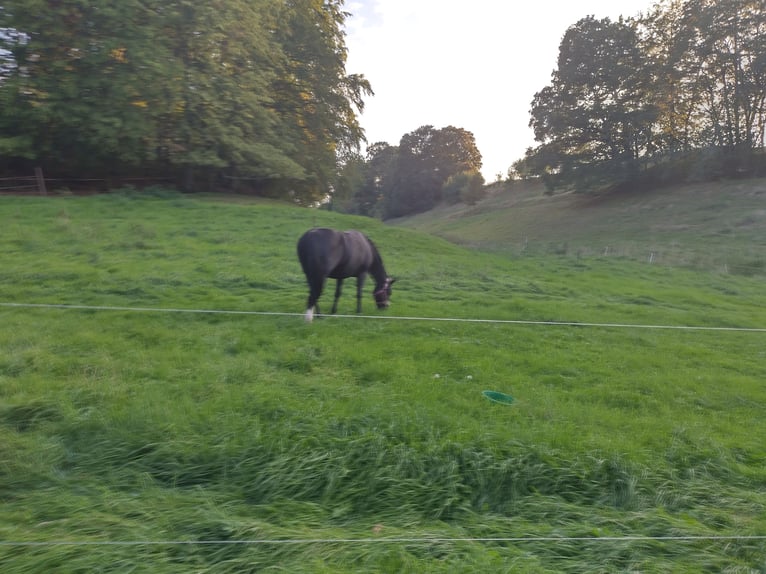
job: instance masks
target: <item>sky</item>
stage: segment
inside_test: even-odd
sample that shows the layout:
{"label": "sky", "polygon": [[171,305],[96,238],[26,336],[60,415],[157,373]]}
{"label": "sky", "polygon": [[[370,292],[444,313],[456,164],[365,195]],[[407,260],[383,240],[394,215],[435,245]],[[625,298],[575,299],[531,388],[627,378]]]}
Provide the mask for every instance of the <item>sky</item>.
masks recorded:
{"label": "sky", "polygon": [[347,74],[362,73],[370,82],[375,95],[366,98],[364,112],[358,117],[370,144],[382,141],[397,146],[402,136],[424,125],[431,125],[438,129],[451,125],[472,132],[483,159],[482,173],[489,183],[500,173],[504,179],[513,162],[523,157],[527,148],[536,146],[529,122],[529,111],[534,94],[549,84],[556,65],[561,39],[568,28],[587,15],[615,20],[620,16],[631,17],[650,10],[654,0],[534,0],[524,3],[507,0],[346,0],[345,9],[352,15],[346,20]]}

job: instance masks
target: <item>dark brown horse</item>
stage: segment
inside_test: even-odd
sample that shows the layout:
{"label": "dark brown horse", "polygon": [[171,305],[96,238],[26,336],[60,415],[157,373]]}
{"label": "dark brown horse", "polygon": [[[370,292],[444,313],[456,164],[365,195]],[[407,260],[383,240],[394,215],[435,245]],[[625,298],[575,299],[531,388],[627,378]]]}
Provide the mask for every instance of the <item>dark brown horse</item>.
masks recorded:
{"label": "dark brown horse", "polygon": [[391,294],[391,285],[396,281],[388,276],[377,248],[369,238],[360,232],[352,230],[343,232],[326,228],[314,228],[302,235],[297,244],[297,253],[310,290],[307,303],[306,320],[311,322],[315,312],[320,313],[317,302],[321,295],[327,278],[336,279],[335,297],[331,312],[336,313],[344,278],[357,277],[357,313],[361,313],[361,302],[363,285],[368,272],[375,280],[376,284],[373,294],[378,308],[383,309],[388,307]]}

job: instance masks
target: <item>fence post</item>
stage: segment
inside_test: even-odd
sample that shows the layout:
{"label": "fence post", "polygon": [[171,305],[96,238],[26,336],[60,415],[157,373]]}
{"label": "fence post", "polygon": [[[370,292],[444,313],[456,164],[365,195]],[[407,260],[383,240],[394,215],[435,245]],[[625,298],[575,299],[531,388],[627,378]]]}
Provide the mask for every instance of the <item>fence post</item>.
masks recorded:
{"label": "fence post", "polygon": [[47,192],[45,182],[43,175],[42,168],[36,166],[35,171],[35,176],[37,183],[39,193],[43,195],[47,195]]}

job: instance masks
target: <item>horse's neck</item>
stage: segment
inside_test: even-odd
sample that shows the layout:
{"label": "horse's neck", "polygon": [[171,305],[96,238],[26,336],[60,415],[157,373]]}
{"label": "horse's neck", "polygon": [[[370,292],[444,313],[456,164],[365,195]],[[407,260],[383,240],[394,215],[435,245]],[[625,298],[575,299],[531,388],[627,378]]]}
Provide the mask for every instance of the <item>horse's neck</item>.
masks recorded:
{"label": "horse's neck", "polygon": [[376,289],[381,288],[385,283],[388,277],[381,258],[379,254],[375,248],[373,248],[373,262],[369,271],[376,281]]}

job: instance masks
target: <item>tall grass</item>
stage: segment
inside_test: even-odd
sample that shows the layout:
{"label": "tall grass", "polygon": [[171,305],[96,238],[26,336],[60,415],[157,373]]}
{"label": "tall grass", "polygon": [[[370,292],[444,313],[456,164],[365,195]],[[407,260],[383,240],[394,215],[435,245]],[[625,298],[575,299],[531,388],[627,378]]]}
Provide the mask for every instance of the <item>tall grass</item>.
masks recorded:
{"label": "tall grass", "polygon": [[[373,236],[391,273],[398,277],[389,314],[408,317],[449,317],[762,328],[766,323],[762,282],[754,278],[654,267],[634,262],[550,257],[511,259],[464,250],[432,237],[359,219],[259,202],[124,193],[88,198],[2,198],[0,302],[297,313],[285,316],[0,307],[0,566],[3,572],[253,572],[266,570],[300,572],[407,572],[758,571],[766,567],[764,540],[715,538],[765,534],[766,432],[760,421],[766,399],[763,333],[331,318],[305,325],[300,317],[307,291],[294,252],[296,237],[313,224],[361,228]],[[598,541],[599,537],[697,536],[695,540]],[[488,402],[481,394],[487,388],[514,395],[513,407]],[[356,304],[348,289],[339,312],[350,313]],[[17,543],[64,541],[93,544],[23,546]],[[524,542],[486,542],[477,539],[532,537]],[[364,312],[378,315],[367,292]],[[135,545],[98,545],[109,542],[143,542]]]}

